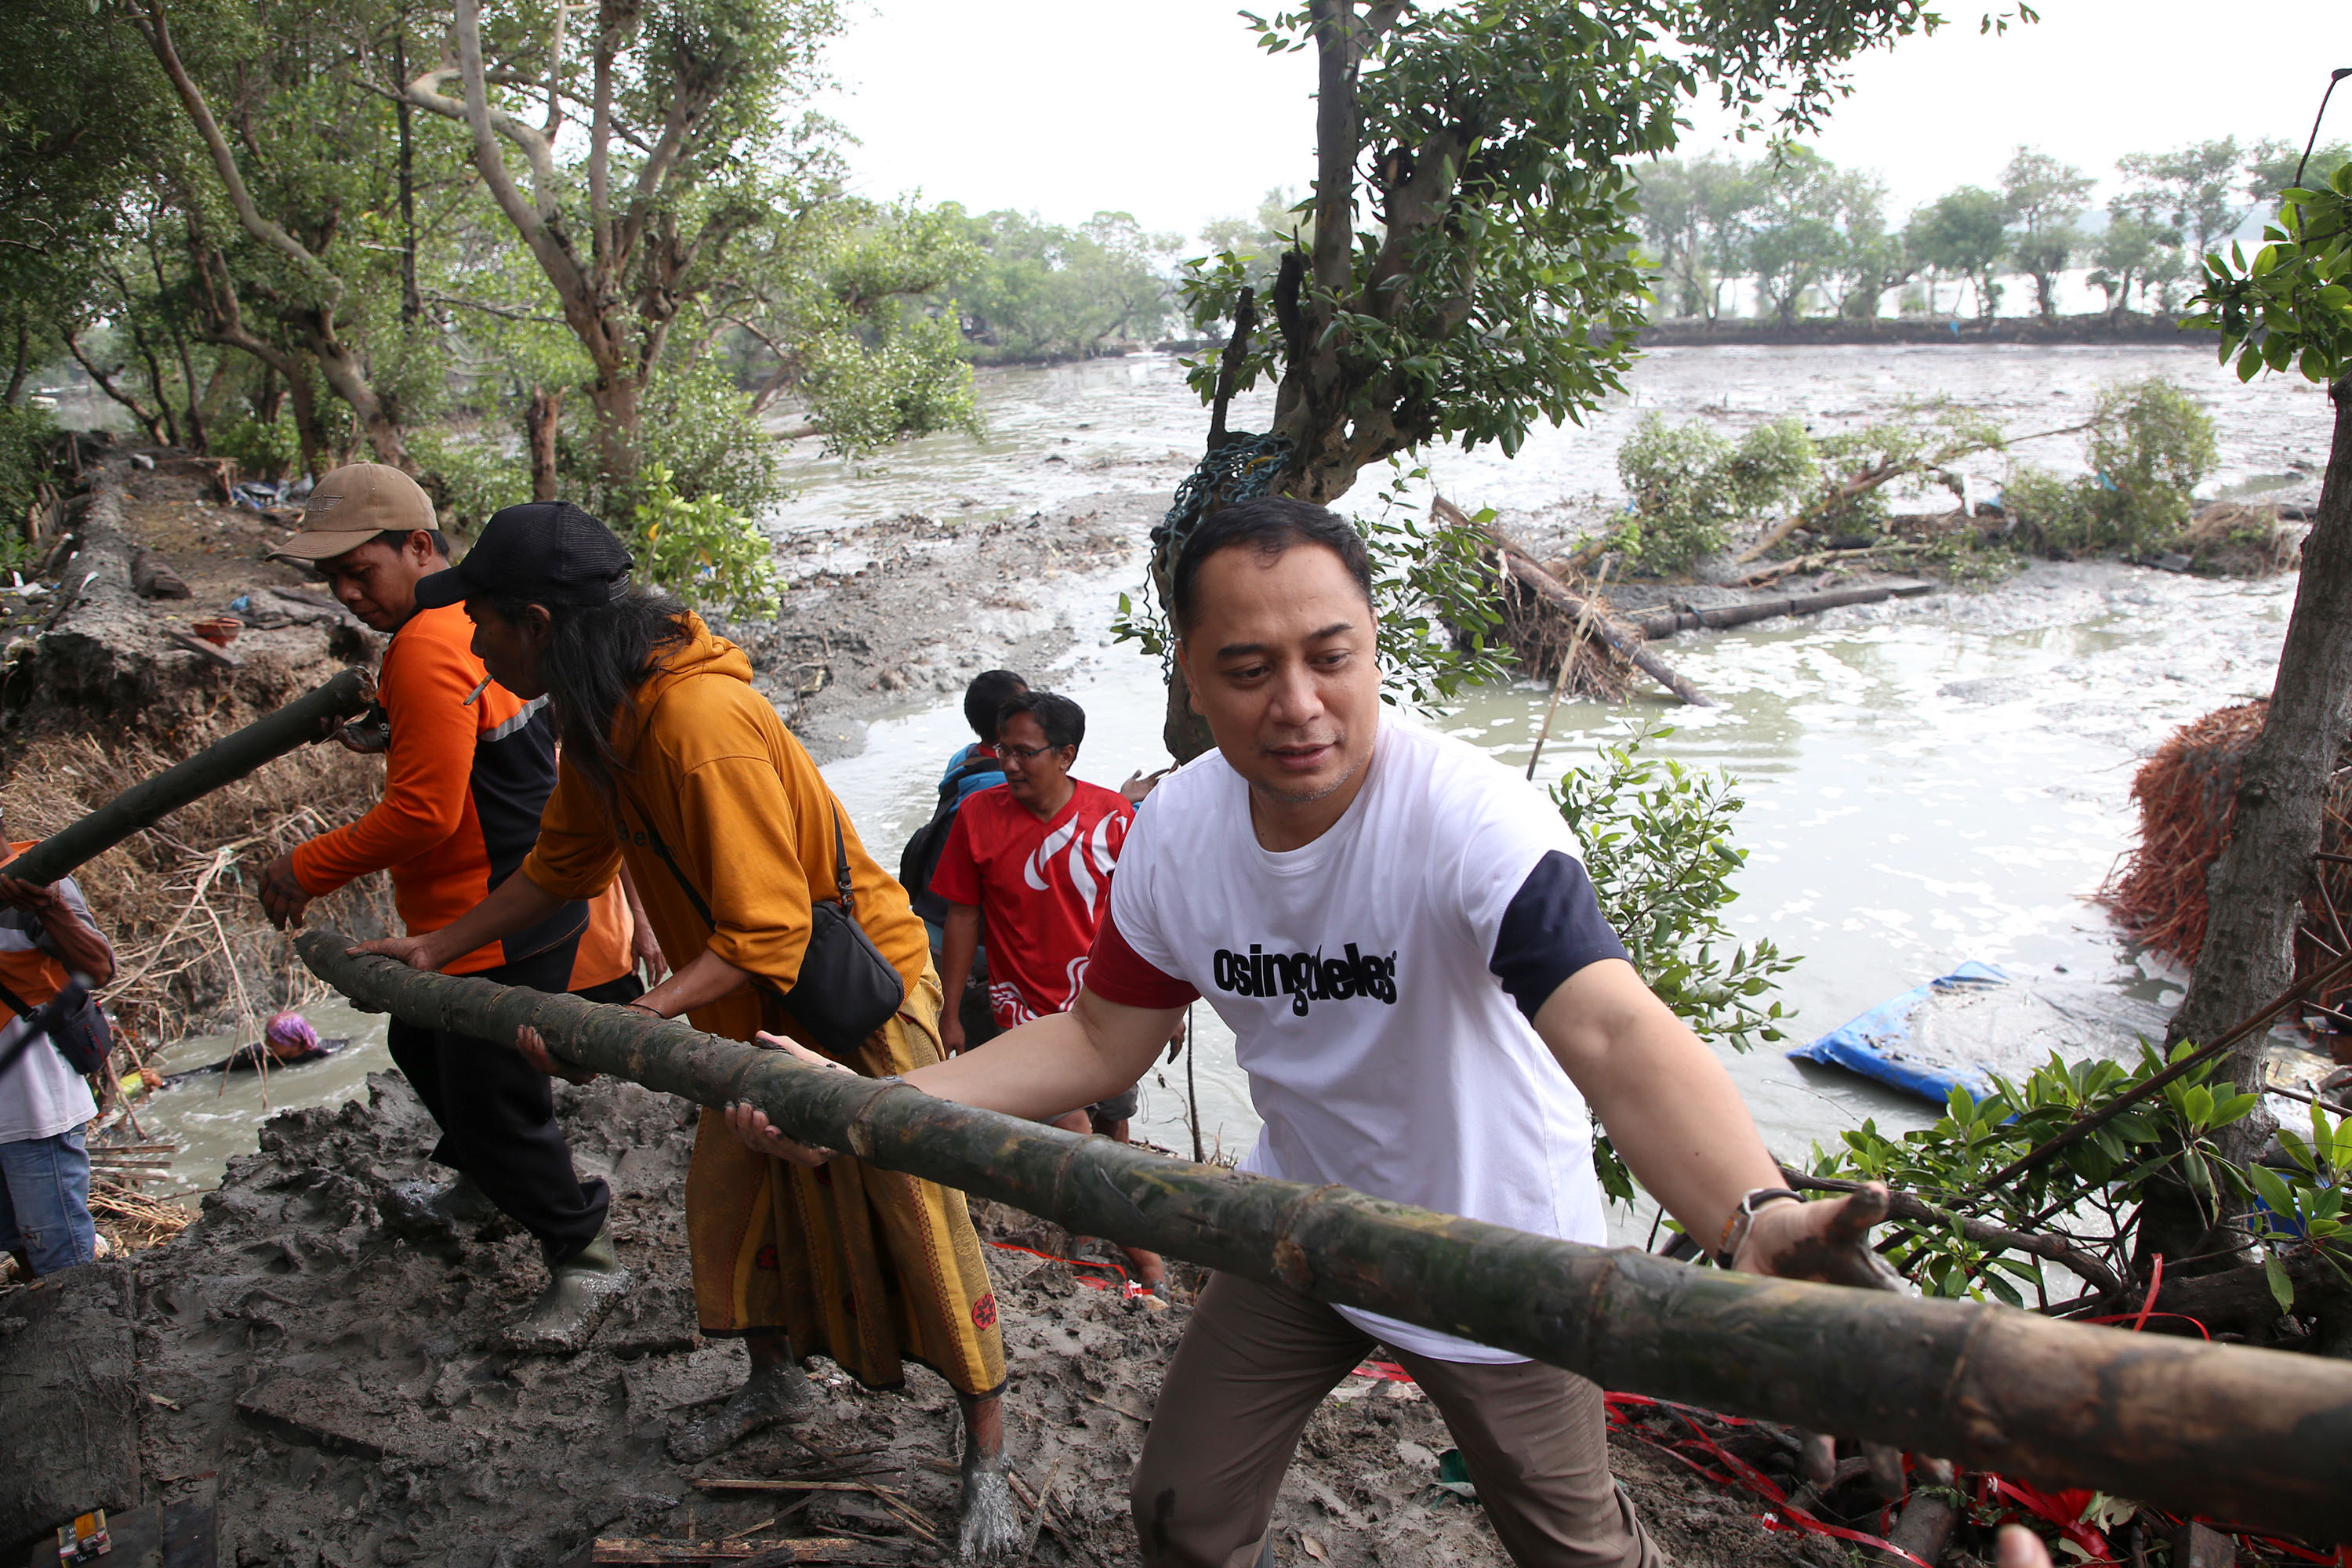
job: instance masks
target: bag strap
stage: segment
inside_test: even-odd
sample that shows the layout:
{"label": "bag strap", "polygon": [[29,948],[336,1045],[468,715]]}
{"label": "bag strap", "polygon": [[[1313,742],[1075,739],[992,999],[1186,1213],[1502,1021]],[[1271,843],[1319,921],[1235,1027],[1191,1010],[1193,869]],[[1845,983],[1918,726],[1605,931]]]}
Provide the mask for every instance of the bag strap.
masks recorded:
{"label": "bag strap", "polygon": [[712,911],[702,895],[684,875],[664,840],[651,823],[649,817],[640,810],[638,814],[651,847],[667,868],[704,923],[715,931],[716,926]]}
{"label": "bag strap", "polygon": [[[44,1010],[29,1006],[4,982],[0,982],[0,1000],[12,1009],[24,1027],[0,1060],[0,1074],[15,1066],[33,1043],[36,1036],[46,1040],[62,1058],[66,1053],[54,1034],[55,1019],[44,1020],[36,1016]],[[70,1071],[73,1066],[69,1059],[67,1064]]]}
{"label": "bag strap", "polygon": [[944,809],[956,801],[962,784],[970,779],[990,772],[1003,772],[1003,760],[992,752],[968,760],[961,763],[940,782],[939,808]]}
{"label": "bag strap", "polygon": [[34,1015],[37,1010],[26,1004],[3,982],[0,982],[0,1004],[4,1004],[16,1013],[18,1018],[26,1022],[29,1027]]}
{"label": "bag strap", "polygon": [[856,914],[850,867],[846,858],[845,844],[838,804],[835,803],[832,809],[836,851],[836,887],[839,900],[845,914],[855,920]]}
{"label": "bag strap", "polygon": [[[637,813],[652,848],[666,866],[707,927],[716,930],[715,918],[706,900],[684,875],[667,845],[642,809]],[[836,850],[836,890],[845,913],[854,919],[856,911],[851,872],[838,806],[835,803],[832,812]]]}

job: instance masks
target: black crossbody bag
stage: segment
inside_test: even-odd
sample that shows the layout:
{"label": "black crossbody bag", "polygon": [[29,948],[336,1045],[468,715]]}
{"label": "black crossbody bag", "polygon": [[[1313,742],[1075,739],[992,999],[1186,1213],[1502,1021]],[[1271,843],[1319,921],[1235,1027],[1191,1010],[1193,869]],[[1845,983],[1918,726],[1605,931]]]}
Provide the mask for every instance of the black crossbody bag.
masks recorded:
{"label": "black crossbody bag", "polygon": [[[779,1000],[819,1048],[836,1058],[846,1058],[896,1013],[905,999],[904,981],[858,923],[838,805],[833,807],[837,901],[811,900],[811,931],[796,982]],[[639,813],[650,847],[664,863],[705,924],[715,931],[715,921],[706,900],[684,874],[649,819]]]}
{"label": "black crossbody bag", "polygon": [[48,1003],[35,1008],[0,982],[0,999],[26,1023],[23,1034],[0,1064],[0,1071],[12,1065],[36,1035],[45,1035],[77,1075],[86,1077],[102,1072],[111,1047],[110,1028],[100,1005],[79,980],[69,980]]}

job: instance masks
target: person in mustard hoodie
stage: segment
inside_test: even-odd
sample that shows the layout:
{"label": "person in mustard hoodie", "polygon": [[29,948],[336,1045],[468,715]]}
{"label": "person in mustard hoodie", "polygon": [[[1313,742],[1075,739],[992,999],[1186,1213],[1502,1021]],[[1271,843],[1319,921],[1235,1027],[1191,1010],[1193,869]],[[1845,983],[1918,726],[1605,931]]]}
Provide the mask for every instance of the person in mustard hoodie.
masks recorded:
{"label": "person in mustard hoodie", "polygon": [[[428,971],[604,889],[625,865],[674,972],[629,1006],[739,1041],[814,1043],[778,1000],[796,984],[811,933],[812,889],[831,895],[838,854],[848,863],[856,918],[904,986],[898,1010],[845,1059],[855,1071],[885,1077],[940,1060],[940,994],[924,927],[898,884],[870,856],[805,751],[752,685],[750,659],[677,602],[630,585],[631,555],[601,522],[569,502],[532,502],[496,513],[463,563],[418,586],[421,603],[466,605],[486,668],[519,696],[551,699],[562,742],[558,779],[522,870],[439,931],[362,946]],[[747,1385],[717,1412],[671,1439],[679,1458],[705,1458],[805,1403],[799,1358],[824,1353],[869,1388],[898,1387],[908,1360],[930,1366],[957,1391],[967,1427],[959,1547],[965,1561],[1004,1561],[1022,1545],[1003,1464],[1001,1396],[1006,1371],[991,1281],[961,1193],[843,1156],[809,1169],[753,1151],[732,1136],[719,1109],[705,1109],[688,1171],[687,1216],[699,1324],[705,1335],[744,1338],[753,1369]],[[541,1070],[584,1081],[526,1028],[516,1044]]]}
{"label": "person in mustard hoodie", "polygon": [[[263,869],[258,898],[275,924],[299,923],[308,903],[373,870],[389,870],[397,911],[411,935],[441,930],[512,877],[535,841],[541,810],[556,780],[553,726],[543,700],[527,700],[492,683],[471,647],[474,627],[452,595],[435,599],[420,590],[449,572],[448,552],[429,499],[411,476],[389,466],[361,462],[327,473],[307,500],[301,531],[271,553],[316,566],[354,616],[390,637],[377,685],[389,731],[383,798],[363,816],[279,855]],[[384,1198],[385,1219],[404,1228],[486,1218],[492,1205],[535,1236],[551,1275],[546,1292],[509,1334],[516,1348],[555,1352],[576,1349],[629,1280],[605,1227],[611,1194],[602,1179],[577,1176],[547,1080],[499,1045],[394,1020],[388,1031],[390,1052],[443,1132],[432,1157],[458,1174],[440,1189],[399,1183]],[[447,951],[438,965],[448,973],[556,991],[566,990],[589,914],[584,902],[567,899],[494,939]]]}

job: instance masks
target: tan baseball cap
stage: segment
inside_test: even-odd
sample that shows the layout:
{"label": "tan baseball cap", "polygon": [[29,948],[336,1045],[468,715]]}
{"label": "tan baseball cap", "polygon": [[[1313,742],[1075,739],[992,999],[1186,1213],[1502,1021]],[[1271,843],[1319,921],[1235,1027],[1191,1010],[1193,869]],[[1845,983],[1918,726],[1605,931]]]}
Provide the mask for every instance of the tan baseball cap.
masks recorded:
{"label": "tan baseball cap", "polygon": [[374,463],[354,463],[332,470],[320,480],[305,502],[300,531],[268,552],[269,558],[314,563],[343,554],[388,531],[436,530],[440,526],[430,499],[413,478],[396,468]]}

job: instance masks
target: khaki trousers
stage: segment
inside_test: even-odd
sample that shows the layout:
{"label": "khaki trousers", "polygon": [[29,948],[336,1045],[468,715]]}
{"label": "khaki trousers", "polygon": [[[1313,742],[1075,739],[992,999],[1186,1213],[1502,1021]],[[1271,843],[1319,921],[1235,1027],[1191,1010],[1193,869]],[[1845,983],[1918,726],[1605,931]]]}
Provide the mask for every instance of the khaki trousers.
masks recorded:
{"label": "khaki trousers", "polygon": [[[1258,1559],[1281,1481],[1304,1426],[1323,1398],[1374,1349],[1374,1342],[1329,1307],[1285,1289],[1217,1273],[1205,1287],[1167,1373],[1130,1492],[1132,1510],[1147,1568],[1250,1568]],[[1487,1515],[1511,1558],[1523,1568],[1664,1568],[1664,1563],[1608,1473],[1604,1401],[1593,1383],[1540,1363],[1469,1364],[1399,1352],[1398,1358],[1441,1411],[1465,1460]]]}

